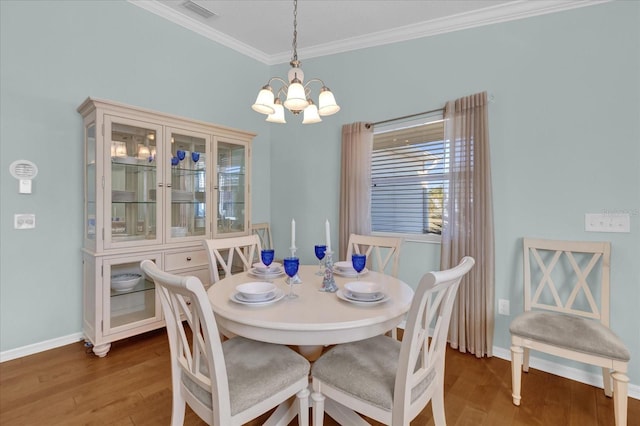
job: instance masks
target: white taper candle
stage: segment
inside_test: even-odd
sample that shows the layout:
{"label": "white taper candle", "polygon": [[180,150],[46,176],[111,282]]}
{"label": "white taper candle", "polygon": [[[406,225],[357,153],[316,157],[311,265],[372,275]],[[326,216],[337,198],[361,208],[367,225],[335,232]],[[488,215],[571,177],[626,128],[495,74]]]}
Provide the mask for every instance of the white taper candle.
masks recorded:
{"label": "white taper candle", "polygon": [[296,247],[296,246],[295,239],[296,241],[295,234],[295,221],[296,220],[292,219],[291,226],[291,247]]}
{"label": "white taper candle", "polygon": [[325,224],[326,242],[326,246],[327,246],[326,250],[329,252],[331,252],[331,248],[330,229],[330,225],[328,219],[327,219]]}

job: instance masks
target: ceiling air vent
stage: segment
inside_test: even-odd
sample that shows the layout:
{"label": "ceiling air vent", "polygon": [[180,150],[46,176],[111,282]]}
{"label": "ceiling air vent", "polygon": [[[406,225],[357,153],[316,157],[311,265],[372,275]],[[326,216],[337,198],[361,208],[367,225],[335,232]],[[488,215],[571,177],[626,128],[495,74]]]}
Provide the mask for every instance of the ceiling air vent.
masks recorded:
{"label": "ceiling air vent", "polygon": [[200,5],[191,0],[187,0],[182,3],[182,6],[191,11],[206,19],[208,19],[216,15],[215,13]]}

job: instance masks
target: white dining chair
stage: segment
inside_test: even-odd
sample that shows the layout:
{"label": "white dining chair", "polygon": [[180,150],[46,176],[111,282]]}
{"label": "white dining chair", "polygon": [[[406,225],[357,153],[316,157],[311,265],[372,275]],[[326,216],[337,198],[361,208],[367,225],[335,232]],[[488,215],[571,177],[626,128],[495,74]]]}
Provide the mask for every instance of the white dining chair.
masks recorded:
{"label": "white dining chair", "polygon": [[609,327],[609,299],[610,243],[605,242],[562,241],[524,238],[524,312],[511,321],[512,396],[514,405],[521,405],[521,373],[529,370],[529,353],[531,349],[597,366],[602,369],[604,394],[614,399],[615,426],[627,425],[627,406],[628,378],[626,374],[631,353],[619,337]]}
{"label": "white dining chair", "polygon": [[[445,426],[444,399],[444,375],[446,342],[453,304],[461,279],[476,263],[472,257],[464,257],[458,266],[448,270],[427,273],[421,279],[415,292],[409,312],[405,331],[401,342],[384,335],[356,342],[337,345],[325,353],[314,363],[311,371],[313,391],[311,396],[313,407],[313,425],[319,426],[323,424],[325,397],[386,425],[407,426],[431,401],[435,425]],[[368,424],[362,419],[353,419],[353,424]]]}
{"label": "white dining chair", "polygon": [[[353,254],[365,254],[367,257],[367,268],[386,274],[391,275],[397,279],[399,263],[399,257],[403,239],[398,237],[393,237],[371,236],[355,234],[350,234],[350,236],[347,247],[346,261],[350,261]],[[395,326],[388,334],[392,337],[397,339],[397,329]]]}
{"label": "white dining chair", "polygon": [[261,245],[262,249],[274,249],[273,244],[271,232],[270,228],[270,224],[267,222],[263,222],[259,223],[255,223],[251,225],[251,230],[252,234],[258,235]]}
{"label": "white dining chair", "polygon": [[254,341],[240,336],[221,342],[217,328],[217,324],[203,285],[197,277],[172,275],[161,270],[151,260],[143,260],[140,266],[145,275],[153,280],[159,293],[166,325],[171,355],[172,399],[172,426],[183,425],[187,403],[202,420],[210,425],[223,426],[243,425],[296,395],[298,404],[298,425],[308,426],[308,377],[310,365],[306,359],[286,346]]}
{"label": "white dining chair", "polygon": [[400,250],[403,242],[403,238],[393,237],[369,236],[365,235],[351,234],[348,243],[347,248],[346,261],[350,261],[352,254],[366,254],[367,258],[367,268],[372,268],[378,272],[387,274],[397,278],[398,272]]}
{"label": "white dining chair", "polygon": [[253,234],[251,235],[241,236],[237,237],[203,240],[203,244],[208,254],[211,279],[211,283],[217,283],[220,279],[220,272],[223,272],[225,277],[239,271],[245,271],[250,270],[257,256],[259,258],[261,250],[261,243],[258,235]]}

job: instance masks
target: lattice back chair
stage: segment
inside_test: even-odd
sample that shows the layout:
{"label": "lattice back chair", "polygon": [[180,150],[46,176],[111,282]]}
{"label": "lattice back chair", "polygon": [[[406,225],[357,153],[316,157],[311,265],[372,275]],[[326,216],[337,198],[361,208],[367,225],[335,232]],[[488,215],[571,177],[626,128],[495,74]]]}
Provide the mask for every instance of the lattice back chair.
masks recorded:
{"label": "lattice back chair", "polygon": [[612,378],[615,420],[617,426],[626,425],[628,380],[626,375],[630,353],[622,341],[609,327],[609,298],[610,242],[598,242],[560,241],[524,238],[524,312],[516,317],[510,325],[512,340],[511,354],[512,362],[512,396],[514,405],[521,405],[521,372],[529,370],[529,353],[531,349],[602,367],[604,391],[607,396],[612,397]]}
{"label": "lattice back chair", "polygon": [[303,357],[287,347],[237,337],[221,342],[213,312],[202,283],[197,277],[172,275],[161,270],[151,260],[143,260],[141,268],[154,282],[159,293],[170,345],[172,388],[172,426],[183,425],[187,403],[208,425],[225,426],[242,425],[279,405],[293,396],[297,396],[299,425],[308,426],[308,386],[309,362]]}
{"label": "lattice back chair", "polygon": [[[251,232],[259,237],[260,242],[262,249],[272,249],[274,248],[271,234],[270,225],[268,222],[263,222],[259,223],[255,223],[251,225]],[[254,262],[260,262],[260,252],[257,252],[254,259]]]}
{"label": "lattice back chair", "polygon": [[[329,399],[328,403],[336,402],[383,424],[397,426],[408,425],[426,406],[431,400],[435,425],[445,426],[444,397],[444,376],[446,343],[453,304],[462,278],[476,263],[472,257],[464,257],[458,266],[448,270],[427,273],[421,279],[414,295],[407,319],[407,325],[401,342],[384,335],[356,342],[336,345],[315,361],[312,370],[312,383],[313,425],[319,426],[323,424],[325,398]],[[368,424],[355,414],[348,424]]]}
{"label": "lattice back chair", "polygon": [[240,268],[244,271],[250,270],[256,256],[260,257],[261,245],[259,237],[256,234],[244,236],[218,239],[209,239],[203,241],[209,257],[209,265],[211,278],[211,282],[216,284],[220,279],[220,272],[224,272],[225,277],[233,274],[235,269]]}
{"label": "lattice back chair", "polygon": [[367,254],[367,268],[372,269],[374,265],[377,272],[385,273],[397,278],[398,271],[400,250],[403,242],[402,238],[391,237],[369,236],[355,234],[351,234],[347,246],[347,252],[345,260],[350,261],[352,254]]}

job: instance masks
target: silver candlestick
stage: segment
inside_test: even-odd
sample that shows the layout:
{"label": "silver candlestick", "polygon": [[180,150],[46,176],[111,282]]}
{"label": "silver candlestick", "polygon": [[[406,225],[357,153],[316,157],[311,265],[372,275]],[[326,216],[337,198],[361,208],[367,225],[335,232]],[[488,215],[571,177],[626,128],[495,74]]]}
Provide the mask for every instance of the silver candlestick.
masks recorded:
{"label": "silver candlestick", "polygon": [[[303,282],[302,281],[297,273],[296,274],[296,275],[290,278],[289,278],[293,284],[300,284]],[[293,246],[291,248],[290,246],[291,256],[292,257],[297,257],[295,256],[297,249],[297,247]]]}
{"label": "silver candlestick", "polygon": [[325,256],[325,269],[322,288],[319,290],[325,292],[336,292],[338,289],[333,276],[333,263],[332,256],[333,252],[329,251],[326,251]]}

